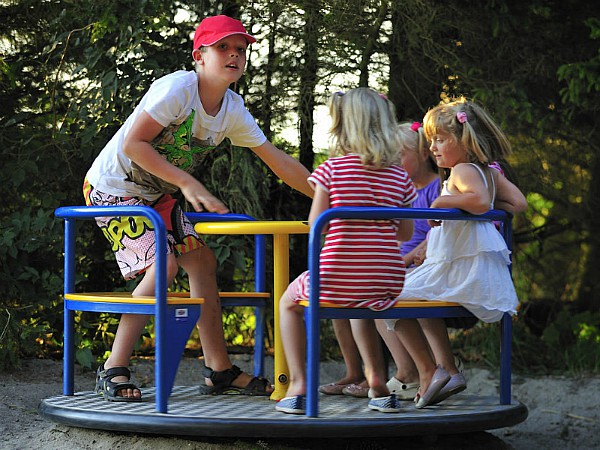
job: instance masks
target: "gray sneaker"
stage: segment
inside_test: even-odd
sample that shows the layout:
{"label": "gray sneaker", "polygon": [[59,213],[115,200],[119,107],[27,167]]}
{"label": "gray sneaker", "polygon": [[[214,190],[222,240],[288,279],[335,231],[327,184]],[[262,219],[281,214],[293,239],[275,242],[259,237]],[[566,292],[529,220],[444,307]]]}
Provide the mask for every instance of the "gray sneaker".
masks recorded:
{"label": "gray sneaker", "polygon": [[379,411],[385,413],[395,413],[400,412],[401,408],[400,404],[393,393],[391,395],[384,397],[370,398],[368,405],[369,409]]}

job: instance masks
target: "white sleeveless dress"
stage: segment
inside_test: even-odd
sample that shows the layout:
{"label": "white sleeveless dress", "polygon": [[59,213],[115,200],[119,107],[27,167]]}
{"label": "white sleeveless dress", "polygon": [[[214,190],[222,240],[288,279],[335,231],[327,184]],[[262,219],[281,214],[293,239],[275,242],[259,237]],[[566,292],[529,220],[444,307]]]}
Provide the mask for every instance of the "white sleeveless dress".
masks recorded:
{"label": "white sleeveless dress", "polygon": [[[481,320],[485,322],[494,322],[500,320],[504,312],[508,312],[512,315],[516,314],[518,300],[508,267],[510,253],[501,235],[492,222],[448,220],[442,222],[441,226],[432,228],[429,235],[425,262],[406,275],[403,291],[397,299],[418,299],[452,301],[460,303]],[[495,186],[492,177],[492,208],[495,198]],[[482,170],[473,164],[480,172],[487,188],[487,180]],[[449,195],[445,181],[441,195]]]}

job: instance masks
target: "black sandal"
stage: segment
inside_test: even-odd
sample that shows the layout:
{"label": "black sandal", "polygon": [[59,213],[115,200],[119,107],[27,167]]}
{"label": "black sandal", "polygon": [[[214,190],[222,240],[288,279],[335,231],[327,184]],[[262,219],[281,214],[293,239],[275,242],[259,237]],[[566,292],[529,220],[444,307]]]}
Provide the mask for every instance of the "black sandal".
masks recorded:
{"label": "black sandal", "polygon": [[103,364],[98,368],[97,372],[95,392],[101,394],[107,401],[122,402],[140,402],[142,401],[141,397],[125,397],[116,395],[118,392],[125,389],[131,389],[141,391],[136,385],[130,382],[113,382],[112,379],[118,376],[124,376],[130,379],[132,375],[127,367],[115,367],[105,370]]}
{"label": "black sandal", "polygon": [[262,377],[253,377],[245,387],[237,387],[232,385],[232,382],[240,376],[243,372],[238,366],[234,365],[230,368],[222,371],[215,371],[208,367],[203,368],[203,376],[210,379],[213,384],[212,386],[204,385],[200,385],[199,390],[201,395],[239,395],[262,396],[270,396],[271,392],[266,390],[270,385],[269,381]]}

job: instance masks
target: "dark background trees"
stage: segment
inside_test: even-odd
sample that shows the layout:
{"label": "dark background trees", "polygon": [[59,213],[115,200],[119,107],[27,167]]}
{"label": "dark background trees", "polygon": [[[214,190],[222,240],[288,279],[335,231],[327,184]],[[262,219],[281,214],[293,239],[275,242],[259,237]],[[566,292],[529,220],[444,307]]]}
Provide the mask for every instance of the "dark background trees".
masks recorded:
{"label": "dark background trees", "polygon": [[[240,2],[234,1],[81,0],[77,1],[6,0],[0,3],[0,191],[3,200],[0,212],[0,366],[10,366],[22,355],[46,355],[61,351],[62,224],[52,216],[55,207],[81,203],[81,182],[92,161],[154,79],[177,69],[193,70],[190,56],[192,31],[204,16],[222,13],[241,18],[260,43],[251,47],[246,75],[234,89],[244,96],[247,105],[271,140],[311,168],[323,158],[326,142],[322,126],[324,105],[330,93],[364,84],[386,93],[396,106],[401,120],[419,120],[431,105],[460,94],[479,101],[503,125],[515,148],[510,161],[531,207],[516,219],[514,275],[522,305],[520,323],[547,343],[599,339],[599,331],[600,187],[598,135],[600,5],[581,1],[486,1],[466,4],[462,1],[309,0]],[[224,144],[207,156],[198,177],[234,211],[262,218],[306,218],[310,201],[281,184],[249,151]],[[113,286],[125,288],[98,231],[88,223],[81,225],[81,243],[85,256],[80,262],[79,287],[104,291]],[[222,284],[246,277],[244,241],[221,242]],[[110,326],[97,323],[91,325],[81,318],[82,348],[102,334],[110,340]],[[295,273],[306,267],[302,240],[293,243]]]}

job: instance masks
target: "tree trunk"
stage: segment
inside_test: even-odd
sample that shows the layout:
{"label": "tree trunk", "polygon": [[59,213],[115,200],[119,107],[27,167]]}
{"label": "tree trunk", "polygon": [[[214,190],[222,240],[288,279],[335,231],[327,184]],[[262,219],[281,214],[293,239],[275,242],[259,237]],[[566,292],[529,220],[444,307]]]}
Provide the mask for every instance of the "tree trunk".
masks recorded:
{"label": "tree trunk", "polygon": [[[585,241],[588,247],[586,259],[577,300],[576,306],[579,311],[589,311],[596,312],[600,311],[600,279],[599,275],[600,267],[600,159],[598,156],[600,153],[600,149],[596,148],[593,151],[594,157],[591,163],[590,172],[590,183],[588,193],[587,205],[585,209],[586,213],[581,219],[586,222],[582,224],[587,237]],[[598,142],[598,138],[591,137],[588,142]],[[596,131],[596,135],[600,134]]]}
{"label": "tree trunk", "polygon": [[379,8],[376,20],[372,28],[363,51],[361,61],[359,67],[360,74],[359,83],[359,87],[369,87],[369,64],[379,41],[379,33],[382,25],[387,16],[388,10],[388,1],[382,1]]}
{"label": "tree trunk", "polygon": [[317,83],[317,72],[319,67],[318,58],[319,35],[318,31],[321,23],[320,1],[306,0],[305,6],[304,44],[303,59],[303,65],[301,66],[298,109],[299,113],[300,135],[300,151],[299,160],[307,169],[312,171],[314,163],[314,150],[312,138],[314,126],[314,119],[313,115],[316,103],[315,96],[315,90]]}

